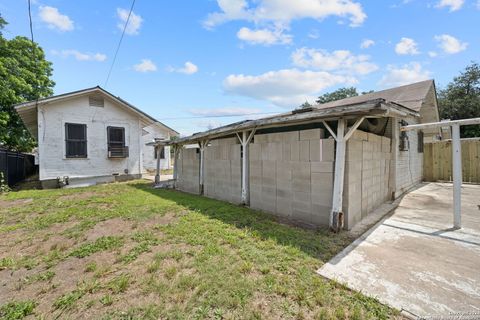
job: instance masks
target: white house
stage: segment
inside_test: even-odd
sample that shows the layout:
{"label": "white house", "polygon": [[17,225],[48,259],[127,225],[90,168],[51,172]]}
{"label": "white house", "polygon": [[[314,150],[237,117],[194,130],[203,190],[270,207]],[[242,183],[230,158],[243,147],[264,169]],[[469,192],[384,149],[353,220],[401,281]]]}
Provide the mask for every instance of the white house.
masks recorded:
{"label": "white house", "polygon": [[[15,108],[29,131],[38,141],[39,178],[43,187],[55,187],[66,183],[70,186],[90,185],[98,183],[139,178],[150,168],[154,152],[152,147],[146,147],[145,144],[153,139],[178,135],[178,133],[122,99],[97,86],[96,87],[45,98],[16,105]],[[161,164],[164,169],[170,167],[170,158],[168,152]]]}

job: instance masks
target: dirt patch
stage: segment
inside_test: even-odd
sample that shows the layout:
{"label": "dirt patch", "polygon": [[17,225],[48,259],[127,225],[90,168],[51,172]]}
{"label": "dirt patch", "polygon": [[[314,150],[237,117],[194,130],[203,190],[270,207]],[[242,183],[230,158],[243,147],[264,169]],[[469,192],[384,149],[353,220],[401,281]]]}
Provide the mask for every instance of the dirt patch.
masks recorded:
{"label": "dirt patch", "polygon": [[32,200],[34,199],[28,198],[26,199],[8,200],[1,200],[0,198],[0,208],[4,209],[5,208],[9,208],[16,207],[28,204],[34,201]]}
{"label": "dirt patch", "polygon": [[101,237],[108,236],[120,236],[125,235],[131,232],[133,228],[134,224],[133,222],[119,218],[114,218],[107,220],[103,221],[96,224],[93,228],[86,232],[85,236],[87,241],[93,241]]}
{"label": "dirt patch", "polygon": [[81,200],[88,199],[95,196],[96,197],[98,197],[104,195],[104,194],[96,192],[90,191],[85,191],[87,192],[76,193],[65,195],[58,197],[58,200],[62,201],[69,200]]}
{"label": "dirt patch", "polygon": [[150,229],[160,225],[167,225],[171,223],[175,220],[177,219],[177,215],[173,214],[167,214],[163,215],[156,215],[141,223],[141,229]]}

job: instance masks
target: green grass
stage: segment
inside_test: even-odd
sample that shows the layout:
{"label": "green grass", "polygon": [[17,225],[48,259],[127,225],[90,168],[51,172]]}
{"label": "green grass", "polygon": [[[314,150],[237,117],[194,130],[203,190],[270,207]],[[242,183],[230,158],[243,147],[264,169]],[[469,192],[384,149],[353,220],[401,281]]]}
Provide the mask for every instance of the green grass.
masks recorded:
{"label": "green grass", "polygon": [[[325,230],[316,231],[306,230],[278,223],[271,216],[242,207],[215,200],[170,190],[153,189],[144,180],[76,189],[21,191],[0,196],[1,201],[32,199],[24,204],[6,209],[0,208],[0,239],[15,239],[9,252],[1,252],[0,269],[31,269],[28,298],[33,304],[30,313],[35,312],[37,301],[46,312],[35,316],[42,317],[78,318],[93,305],[97,306],[92,317],[110,319],[156,319],[160,318],[189,319],[235,318],[268,319],[386,319],[398,316],[397,312],[371,299],[318,276],[315,270],[354,240],[343,233],[335,235]],[[127,222],[127,227],[93,239],[85,236],[96,224],[117,217]],[[58,245],[48,245],[50,249],[25,256],[19,251],[47,240],[48,233],[61,235]],[[69,287],[59,287],[57,281],[71,276],[70,269],[79,282]],[[19,302],[12,302],[0,310],[23,310]],[[66,247],[61,239],[70,239],[75,244]],[[43,299],[42,295],[53,295],[54,299]],[[137,304],[131,304],[133,296]],[[168,219],[157,219],[167,215]],[[8,294],[19,294],[14,290]]]}
{"label": "green grass", "polygon": [[0,318],[2,319],[9,320],[22,319],[27,316],[33,313],[33,311],[36,307],[36,303],[32,301],[19,301],[15,302],[11,302],[4,305],[0,307]]}
{"label": "green grass", "polygon": [[119,237],[109,236],[105,236],[107,237],[102,237],[91,243],[87,243],[82,245],[71,252],[70,256],[78,257],[79,258],[83,258],[100,251],[109,250],[121,247],[123,244],[123,239]]}

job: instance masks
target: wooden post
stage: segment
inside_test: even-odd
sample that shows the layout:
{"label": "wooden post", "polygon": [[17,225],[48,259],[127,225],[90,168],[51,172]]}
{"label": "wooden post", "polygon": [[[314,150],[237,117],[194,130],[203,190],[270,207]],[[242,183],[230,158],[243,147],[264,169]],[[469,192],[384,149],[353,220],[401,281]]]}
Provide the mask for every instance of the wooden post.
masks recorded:
{"label": "wooden post", "polygon": [[174,188],[176,188],[176,183],[178,176],[178,156],[181,146],[179,145],[173,145],[174,154],[174,158],[173,175],[173,180]]}
{"label": "wooden post", "polygon": [[160,182],[160,157],[161,151],[160,151],[163,146],[161,147],[157,145],[155,147],[155,152],[157,157],[156,170],[155,180],[155,184],[159,184]]}
{"label": "wooden post", "polygon": [[246,131],[242,131],[241,136],[237,133],[236,134],[241,144],[242,148],[242,167],[241,196],[242,204],[249,205],[250,196],[249,189],[249,146],[250,142],[253,137],[255,130],[249,131],[251,132]]}
{"label": "wooden post", "polygon": [[462,167],[461,150],[460,131],[460,127],[457,123],[451,126],[452,130],[452,156],[453,178],[453,196],[454,218],[454,228],[458,229],[461,228],[461,197],[462,175]]}
{"label": "wooden post", "polygon": [[203,195],[204,193],[204,161],[205,163],[204,155],[205,147],[207,146],[208,142],[208,140],[203,140],[198,143],[199,144],[200,152],[200,160],[199,179],[199,191],[200,195]]}
{"label": "wooden post", "polygon": [[389,182],[389,193],[391,196],[391,200],[395,200],[397,195],[396,194],[397,172],[397,165],[399,150],[399,132],[400,134],[399,125],[399,121],[396,117],[391,118],[392,124],[391,149],[392,159],[390,163]]}
{"label": "wooden post", "polygon": [[343,199],[344,172],[345,166],[346,139],[344,139],[345,135],[345,128],[346,124],[344,119],[339,119],[338,124],[336,136],[336,145],[335,168],[334,176],[333,197],[332,209],[330,215],[330,227],[333,231],[338,232],[340,227],[339,222],[340,215],[342,211]]}

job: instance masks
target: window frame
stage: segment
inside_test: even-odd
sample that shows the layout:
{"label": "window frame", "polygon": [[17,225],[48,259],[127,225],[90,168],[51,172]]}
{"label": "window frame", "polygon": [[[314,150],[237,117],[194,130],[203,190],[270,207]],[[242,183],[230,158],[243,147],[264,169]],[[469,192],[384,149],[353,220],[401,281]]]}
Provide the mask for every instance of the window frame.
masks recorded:
{"label": "window frame", "polygon": [[[165,154],[165,147],[166,146],[162,147],[160,154],[160,158],[161,160],[165,160],[166,159]],[[154,148],[154,159],[157,159],[157,151],[159,147],[157,146],[155,147]]]}
{"label": "window frame", "polygon": [[[115,144],[114,147],[119,147],[123,148],[126,146],[126,142],[125,127],[113,126],[107,126],[107,146],[109,150],[112,145],[110,144]],[[114,129],[116,130],[121,129],[122,131],[123,141],[112,141],[110,135],[110,130],[111,130]],[[120,145],[121,143],[121,147]]]}
{"label": "window frame", "polygon": [[[84,159],[88,158],[88,144],[87,129],[87,125],[83,123],[64,122],[65,130],[65,158],[68,159]],[[70,125],[75,126],[79,126],[83,127],[84,139],[73,139],[69,138],[69,127]],[[70,142],[79,143],[84,143],[85,145],[85,153],[83,154],[74,154],[76,155],[69,154],[69,143],[72,143]]]}

